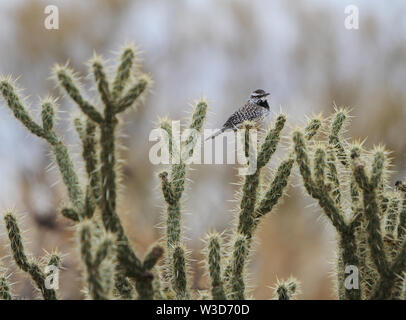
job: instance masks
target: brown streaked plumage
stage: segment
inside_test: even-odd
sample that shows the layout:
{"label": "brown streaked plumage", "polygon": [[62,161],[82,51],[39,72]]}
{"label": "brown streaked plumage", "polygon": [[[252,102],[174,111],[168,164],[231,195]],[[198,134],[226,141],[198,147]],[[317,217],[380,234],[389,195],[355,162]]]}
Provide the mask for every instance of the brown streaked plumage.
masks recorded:
{"label": "brown streaked plumage", "polygon": [[218,131],[205,140],[213,139],[222,133],[227,130],[235,130],[239,128],[243,122],[248,121],[253,121],[259,123],[270,113],[270,108],[266,97],[270,94],[261,89],[257,89],[251,93],[250,97],[245,105],[232,114],[224,124],[222,128]]}

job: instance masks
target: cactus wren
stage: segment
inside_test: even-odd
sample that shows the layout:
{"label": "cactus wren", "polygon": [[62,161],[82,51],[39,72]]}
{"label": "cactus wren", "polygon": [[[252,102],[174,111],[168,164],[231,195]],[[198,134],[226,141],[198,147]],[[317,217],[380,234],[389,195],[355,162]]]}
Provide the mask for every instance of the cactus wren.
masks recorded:
{"label": "cactus wren", "polygon": [[258,90],[253,91],[248,100],[247,103],[238,110],[232,114],[224,124],[221,130],[217,131],[213,135],[209,136],[206,140],[213,139],[225,131],[230,129],[235,130],[240,128],[243,122],[247,121],[251,121],[255,122],[259,124],[270,114],[270,108],[266,97],[270,94],[261,89],[256,89]]}

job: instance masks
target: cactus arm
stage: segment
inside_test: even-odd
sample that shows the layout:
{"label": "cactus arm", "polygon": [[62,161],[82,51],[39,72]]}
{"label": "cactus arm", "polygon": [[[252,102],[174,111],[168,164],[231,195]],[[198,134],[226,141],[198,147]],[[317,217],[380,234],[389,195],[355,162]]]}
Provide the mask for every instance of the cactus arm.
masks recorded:
{"label": "cactus arm", "polygon": [[42,295],[45,300],[57,300],[55,289],[47,289],[45,284],[46,276],[37,263],[28,259],[26,255],[20,230],[15,215],[10,211],[5,214],[4,218],[7,230],[8,236],[10,241],[12,254],[14,260],[19,268],[30,275],[33,281],[36,285],[40,291]]}
{"label": "cactus arm", "polygon": [[58,80],[59,84],[76,104],[77,104],[82,111],[84,113],[92,120],[97,123],[103,123],[103,118],[100,112],[92,105],[87,101],[83,97],[80,93],[78,87],[75,83],[74,78],[72,72],[68,69],[62,66],[57,66],[55,69],[55,73]]}
{"label": "cactus arm", "polygon": [[211,279],[211,288],[212,298],[215,300],[225,300],[226,296],[224,288],[222,279],[221,260],[221,247],[220,236],[216,233],[209,237],[207,244],[206,252],[206,256],[210,279]]}

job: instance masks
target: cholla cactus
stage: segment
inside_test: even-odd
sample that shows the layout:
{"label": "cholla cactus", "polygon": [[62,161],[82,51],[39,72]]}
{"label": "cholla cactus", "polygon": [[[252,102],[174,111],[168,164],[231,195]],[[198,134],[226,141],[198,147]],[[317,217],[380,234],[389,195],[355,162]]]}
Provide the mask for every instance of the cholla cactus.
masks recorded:
{"label": "cholla cactus", "polygon": [[[258,157],[250,153],[250,136],[247,132],[253,127],[247,122],[242,128],[246,130],[244,136],[244,152],[249,161],[256,161],[256,169],[254,173],[245,176],[241,193],[241,201],[237,221],[237,228],[226,244],[220,235],[215,233],[208,236],[205,252],[208,274],[211,280],[211,299],[246,299],[246,267],[251,247],[251,242],[261,218],[272,210],[281,198],[285,191],[294,161],[292,154],[280,163],[270,184],[261,188],[262,180],[261,171],[269,162],[280,140],[280,135],[287,119],[283,114],[276,119],[275,126],[267,132],[259,149]],[[166,170],[159,174],[164,198],[167,204],[167,235],[168,251],[172,251],[183,257],[183,247],[179,246],[181,233],[180,222],[180,212],[179,201],[184,189],[185,166],[182,162],[171,166],[171,181]],[[172,275],[172,287],[177,294],[177,298],[185,298],[184,292],[180,292],[179,288],[185,288],[185,265],[181,259],[177,264],[170,262],[171,266],[178,266],[169,270]],[[179,146],[174,145],[170,123],[166,119],[160,122],[160,128],[164,130],[169,134],[168,148],[172,154],[178,150]],[[318,121],[311,123],[308,129],[309,139],[315,134],[319,127]],[[198,103],[193,119],[200,113]],[[193,147],[190,152],[189,156],[193,155]],[[176,259],[169,256],[169,261]],[[221,258],[223,254],[225,258]]]}
{"label": "cholla cactus", "polygon": [[[256,229],[262,218],[273,210],[280,200],[286,191],[286,189],[294,162],[293,154],[289,153],[285,159],[281,161],[276,171],[269,184],[265,184],[261,189],[260,186],[264,179],[261,175],[261,170],[270,162],[271,158],[275,151],[280,140],[281,133],[286,121],[285,115],[281,114],[276,119],[274,128],[267,132],[259,149],[258,157],[248,161],[256,161],[257,166],[254,174],[245,176],[242,186],[237,227],[237,229],[231,239],[232,245],[229,243],[228,261],[224,273],[225,286],[227,290],[228,297],[232,299],[243,299],[246,297],[245,282],[246,274],[245,269],[251,248],[251,243]],[[320,121],[317,119],[313,119],[306,128],[307,139],[311,140],[320,127]],[[245,126],[245,130],[249,130],[250,126]],[[249,149],[246,144],[245,150]],[[247,144],[247,139],[245,135],[245,141]],[[248,156],[250,152],[245,152]]]}
{"label": "cholla cactus", "polygon": [[[402,231],[405,227],[404,220],[400,219],[400,214],[404,214],[405,207],[399,210],[400,198],[398,194],[392,194],[387,191],[386,177],[388,168],[386,153],[379,147],[369,156],[370,168],[366,168],[366,163],[362,155],[364,154],[357,148],[353,148],[351,154],[353,170],[356,182],[363,193],[364,216],[366,223],[367,238],[370,255],[375,270],[378,275],[371,292],[370,299],[399,299],[403,298],[402,291],[404,284],[404,274],[406,270],[406,240]],[[385,198],[389,198],[389,204],[387,210],[382,204]],[[382,229],[384,229],[384,236],[382,236]]]}
{"label": "cholla cactus", "polygon": [[193,155],[197,140],[196,134],[201,133],[206,116],[207,108],[207,103],[201,99],[196,105],[189,128],[190,132],[184,143],[176,143],[173,138],[172,126],[169,120],[165,119],[160,122],[160,128],[166,132],[168,136],[168,147],[171,157],[176,160],[170,167],[170,174],[166,171],[161,172],[159,175],[161,182],[162,193],[167,204],[166,235],[168,256],[167,263],[167,271],[172,287],[178,299],[187,299],[191,297],[188,287],[188,273],[186,259],[186,250],[182,242],[181,217],[181,200],[185,187],[187,162]]}
{"label": "cholla cactus", "polygon": [[[72,207],[62,208],[62,214],[73,221],[83,223],[90,220],[80,228],[80,245],[83,259],[87,268],[90,293],[93,298],[106,298],[110,290],[95,283],[102,271],[108,273],[107,268],[101,269],[101,256],[114,256],[116,261],[114,275],[115,294],[122,298],[132,298],[134,289],[130,279],[135,281],[139,299],[152,299],[154,294],[152,284],[154,277],[152,269],[164,252],[159,245],[142,261],[135,254],[128,240],[116,209],[118,169],[116,158],[116,130],[119,124],[118,115],[137,103],[152,81],[135,67],[135,49],[128,45],[123,51],[114,76],[111,81],[104,70],[102,57],[96,56],[89,62],[103,109],[85,99],[81,92],[79,80],[72,70],[66,66],[56,65],[53,71],[57,83],[77,105],[86,117],[85,126],[80,119],[75,119],[74,124],[83,145],[83,155],[88,176],[88,183],[84,188],[80,183],[77,173],[66,146],[54,130],[56,100],[48,97],[42,101],[42,125],[37,124],[23,105],[10,79],[4,77],[0,82],[0,90],[5,100],[17,119],[32,133],[46,140],[52,147],[58,167],[68,192]],[[100,229],[100,219],[105,233],[113,235],[104,240],[100,239],[100,232],[92,232],[89,223],[94,225],[95,231]],[[96,205],[100,210],[101,216],[94,216]],[[25,264],[20,263],[20,267],[29,272]],[[96,250],[96,255],[92,256],[88,250]],[[97,159],[98,148],[100,148],[100,159]],[[101,168],[98,172],[99,164]]]}
{"label": "cholla cactus", "polygon": [[[336,111],[330,122],[330,126],[327,136],[327,141],[318,141],[311,145],[307,144],[303,133],[299,130],[293,131],[293,141],[296,158],[306,191],[317,201],[327,217],[336,229],[339,237],[338,242],[337,283],[339,299],[392,299],[400,298],[403,279],[402,273],[406,266],[405,245],[403,233],[394,231],[405,228],[399,218],[400,213],[405,209],[400,210],[400,195],[389,191],[388,181],[389,167],[386,151],[381,146],[370,152],[365,151],[360,143],[349,144],[342,136],[341,131],[348,121],[348,114],[346,110],[342,109]],[[356,267],[360,276],[360,288],[345,285],[345,271],[348,266]]]}

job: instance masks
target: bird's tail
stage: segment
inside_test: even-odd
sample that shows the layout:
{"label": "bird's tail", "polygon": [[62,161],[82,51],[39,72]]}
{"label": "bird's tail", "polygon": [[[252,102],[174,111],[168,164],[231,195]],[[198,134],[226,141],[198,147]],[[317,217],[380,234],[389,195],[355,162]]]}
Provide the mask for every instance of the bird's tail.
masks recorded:
{"label": "bird's tail", "polygon": [[226,129],[227,128],[222,128],[222,129],[216,132],[204,140],[206,141],[210,139],[213,139],[224,132]]}

